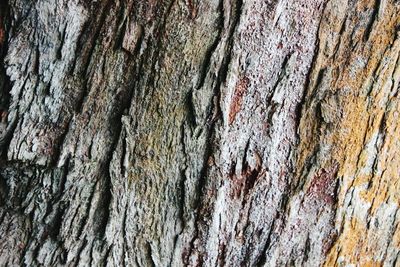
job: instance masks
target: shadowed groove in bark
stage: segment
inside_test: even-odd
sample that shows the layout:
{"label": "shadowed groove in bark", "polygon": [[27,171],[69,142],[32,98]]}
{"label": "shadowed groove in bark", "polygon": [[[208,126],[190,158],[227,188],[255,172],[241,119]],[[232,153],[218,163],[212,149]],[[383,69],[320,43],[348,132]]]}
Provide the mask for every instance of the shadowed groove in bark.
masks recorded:
{"label": "shadowed groove in bark", "polygon": [[221,41],[221,35],[223,31],[224,27],[224,7],[223,9],[224,1],[220,0],[218,7],[219,16],[216,22],[217,26],[218,32],[216,37],[209,48],[207,48],[201,67],[200,72],[200,76],[198,84],[195,89],[201,89],[201,87],[203,87],[207,74],[208,70],[209,71],[211,59],[218,45]]}
{"label": "shadowed groove in bark", "polygon": [[[122,117],[128,109],[132,103],[133,93],[134,89],[134,83],[130,84],[132,85],[128,85],[127,94],[126,96],[122,96],[121,103],[119,104],[119,108],[116,112],[115,119],[111,119],[111,123],[110,125],[113,129],[114,134],[113,137],[111,147],[108,158],[105,161],[105,167],[103,172],[105,175],[103,189],[104,187],[103,202],[99,204],[99,208],[103,211],[98,214],[100,222],[99,228],[100,236],[103,237],[105,233],[106,228],[110,214],[110,206],[112,195],[111,191],[111,187],[110,166],[112,157],[116,149],[119,140],[121,140],[122,126]],[[140,67],[142,60],[140,60],[138,70]]]}
{"label": "shadowed groove in bark", "polygon": [[[101,31],[105,25],[106,18],[108,13],[106,12],[111,8],[112,0],[107,0],[104,5],[100,8],[100,12],[96,14],[95,20],[92,23],[87,21],[85,27],[83,27],[85,30],[81,35],[78,41],[79,54],[83,55],[80,69],[76,71],[76,65],[74,65],[70,72],[78,72],[84,80],[85,85],[82,92],[80,99],[77,104],[77,110],[82,114],[83,107],[86,99],[89,93],[89,88],[88,84],[89,80],[86,78],[89,74],[88,72],[91,60],[92,60],[95,49],[98,44],[98,41]],[[76,63],[76,61],[73,62]]]}
{"label": "shadowed groove in bark", "polygon": [[18,119],[17,118],[17,114],[14,114],[14,118],[11,120],[9,114],[10,96],[11,98],[10,92],[12,85],[9,78],[6,73],[4,66],[4,58],[7,52],[8,47],[8,43],[10,22],[10,18],[8,2],[7,0],[1,0],[0,3],[0,124],[8,124],[6,129],[1,130],[0,135],[0,158],[5,157],[4,153],[7,149]]}
{"label": "shadowed groove in bark", "polygon": [[365,42],[369,39],[374,23],[378,18],[379,11],[381,3],[381,0],[375,0],[371,16],[365,30],[363,37],[363,41]]}
{"label": "shadowed groove in bark", "polygon": [[[206,216],[202,213],[201,208],[204,203],[210,201],[206,198],[202,198],[206,195],[204,189],[208,173],[208,167],[207,163],[210,156],[212,155],[213,151],[212,144],[213,146],[214,126],[217,120],[222,121],[223,119],[219,111],[220,106],[216,106],[216,103],[220,103],[220,92],[221,86],[226,79],[231,59],[234,34],[239,24],[242,11],[242,7],[243,3],[242,0],[236,0],[234,7],[234,15],[233,20],[228,31],[227,48],[226,55],[223,59],[222,64],[218,72],[217,81],[216,85],[213,89],[213,94],[217,96],[217,99],[211,107],[207,117],[207,127],[206,148],[203,159],[203,165],[197,187],[197,200],[194,202],[198,204],[195,208],[196,211],[195,228],[194,234],[190,242],[188,250],[182,254],[182,259],[185,264],[189,264],[189,259],[194,248],[194,243],[200,236],[200,229],[202,221],[199,219]],[[209,61],[213,51],[217,47],[218,43],[214,43],[212,46],[213,50],[209,50],[206,54],[206,61]],[[225,19],[223,7],[223,0],[220,0],[219,9],[221,16]],[[215,111],[220,115],[216,118],[212,118]],[[202,80],[200,84],[204,83],[205,75],[203,71]],[[218,37],[214,42],[218,41]],[[220,36],[221,32],[217,35]],[[224,23],[222,19],[222,24]]]}
{"label": "shadowed groove in bark", "polygon": [[7,149],[15,128],[18,122],[18,114],[17,112],[13,114],[14,118],[11,118],[9,109],[11,96],[9,91],[13,88],[9,78],[6,73],[4,65],[4,57],[6,56],[8,48],[9,31],[11,22],[10,15],[10,11],[8,1],[2,0],[0,3],[0,124],[6,124],[5,128],[0,130],[0,161],[5,157],[5,152]]}
{"label": "shadowed groove in bark", "polygon": [[9,15],[8,1],[4,0],[1,0],[0,5],[0,100],[1,98],[0,104],[0,108],[2,112],[7,109],[8,109],[10,96],[9,91],[11,89],[10,82],[5,72],[4,65],[4,57],[6,54],[8,42]]}

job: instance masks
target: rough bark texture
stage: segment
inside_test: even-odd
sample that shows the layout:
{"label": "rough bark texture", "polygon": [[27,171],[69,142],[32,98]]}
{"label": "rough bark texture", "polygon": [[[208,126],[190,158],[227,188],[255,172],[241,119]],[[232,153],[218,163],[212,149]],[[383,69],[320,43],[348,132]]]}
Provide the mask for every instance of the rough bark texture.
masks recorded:
{"label": "rough bark texture", "polygon": [[400,86],[400,2],[396,0],[142,0],[37,0],[0,0],[0,107],[1,111],[0,212],[0,266],[286,266],[342,266],[350,264],[361,266],[397,266],[400,253],[400,141]]}

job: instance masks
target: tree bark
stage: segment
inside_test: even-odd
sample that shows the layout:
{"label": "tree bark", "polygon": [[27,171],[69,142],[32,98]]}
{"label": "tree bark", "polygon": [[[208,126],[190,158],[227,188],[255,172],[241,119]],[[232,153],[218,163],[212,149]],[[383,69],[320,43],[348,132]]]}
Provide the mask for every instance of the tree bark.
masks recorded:
{"label": "tree bark", "polygon": [[400,141],[400,99],[400,2],[396,0],[351,1],[347,0],[177,0],[91,0],[0,0],[0,107],[1,111],[0,212],[0,266],[348,266],[397,266],[400,253]]}

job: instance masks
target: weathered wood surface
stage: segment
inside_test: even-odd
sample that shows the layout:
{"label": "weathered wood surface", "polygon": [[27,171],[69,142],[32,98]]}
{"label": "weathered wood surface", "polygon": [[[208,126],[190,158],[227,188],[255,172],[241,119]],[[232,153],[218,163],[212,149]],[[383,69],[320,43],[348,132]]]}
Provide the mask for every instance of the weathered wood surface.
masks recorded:
{"label": "weathered wood surface", "polygon": [[400,251],[399,206],[400,194],[400,100],[398,95],[400,75],[400,2],[395,0],[352,1],[348,0],[194,0],[94,1],[72,0],[0,0],[0,76],[1,142],[2,158],[0,164],[0,266],[278,266],[341,266],[351,264],[359,266],[397,266]]}

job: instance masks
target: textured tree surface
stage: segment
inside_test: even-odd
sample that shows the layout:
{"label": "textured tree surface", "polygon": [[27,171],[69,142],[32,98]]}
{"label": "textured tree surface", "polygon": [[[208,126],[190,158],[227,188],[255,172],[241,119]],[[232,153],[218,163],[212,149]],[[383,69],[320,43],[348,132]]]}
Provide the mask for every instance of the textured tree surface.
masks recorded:
{"label": "textured tree surface", "polygon": [[0,150],[0,266],[336,266],[400,266],[400,45],[400,0],[36,0],[0,0]]}

